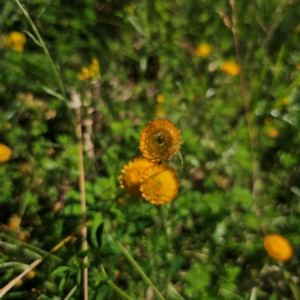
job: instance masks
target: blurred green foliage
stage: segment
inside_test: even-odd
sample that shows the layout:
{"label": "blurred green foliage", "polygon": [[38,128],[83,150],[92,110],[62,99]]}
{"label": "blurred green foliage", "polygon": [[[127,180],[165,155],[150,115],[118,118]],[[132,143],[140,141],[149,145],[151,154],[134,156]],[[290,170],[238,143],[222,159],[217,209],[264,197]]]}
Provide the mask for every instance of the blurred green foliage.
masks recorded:
{"label": "blurred green foliage", "polygon": [[[300,159],[299,85],[300,81],[300,9],[297,1],[234,1],[191,1],[170,1],[28,0],[23,2],[42,37],[59,71],[70,100],[75,90],[81,99],[82,127],[85,134],[85,156],[87,220],[95,220],[89,230],[89,299],[122,299],[108,283],[109,279],[134,299],[155,299],[147,285],[120,252],[111,235],[123,244],[166,299],[201,299],[299,299],[298,239],[299,235]],[[72,112],[66,103],[57,97],[58,87],[46,55],[27,33],[23,51],[19,52],[5,46],[5,38],[13,31],[34,33],[14,1],[2,1],[0,5],[1,42],[0,47],[0,142],[13,149],[11,161],[0,165],[0,217],[1,223],[0,248],[0,287],[4,286],[21,272],[22,267],[4,267],[7,262],[29,264],[41,255],[37,249],[48,251],[70,234],[82,223],[80,202],[78,160],[75,130]],[[139,136],[143,127],[156,116],[156,97],[160,94],[164,96],[162,117],[171,120],[181,131],[184,142],[181,149],[184,162],[180,193],[172,203],[158,208],[140,199],[127,197],[119,187],[118,179],[122,166],[139,155]],[[62,248],[35,269],[34,279],[26,278],[6,295],[4,299],[65,299],[74,286],[79,286],[69,300],[82,298],[82,270],[84,266],[81,239],[77,238]],[[285,236],[295,248],[291,261],[281,264],[268,257],[263,247],[263,235],[274,232]],[[90,65],[92,58],[99,60],[101,78],[81,81],[77,77],[83,68]],[[231,76],[221,71],[220,66],[227,61],[243,62],[241,76]],[[207,57],[196,56],[195,50],[200,43],[208,43],[213,48]],[[21,219],[21,225],[13,228],[11,219],[16,213]],[[108,277],[101,271],[103,265]]]}

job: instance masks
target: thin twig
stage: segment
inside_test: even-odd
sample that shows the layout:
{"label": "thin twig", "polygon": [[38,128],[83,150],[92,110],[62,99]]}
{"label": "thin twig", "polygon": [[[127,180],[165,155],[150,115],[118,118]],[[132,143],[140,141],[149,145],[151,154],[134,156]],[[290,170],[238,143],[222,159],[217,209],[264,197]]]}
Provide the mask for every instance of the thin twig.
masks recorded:
{"label": "thin twig", "polygon": [[[86,206],[85,183],[85,178],[84,165],[83,156],[82,133],[81,118],[80,105],[75,111],[75,117],[77,125],[76,130],[76,134],[78,142],[77,143],[78,157],[79,179],[81,206],[82,219],[83,223],[86,221]],[[88,300],[88,270],[87,266],[88,262],[88,256],[85,256],[83,260],[85,267],[83,271],[83,280],[84,296],[84,300]],[[83,251],[87,251],[88,247],[87,238],[87,228],[83,226],[82,231],[83,244],[82,245]]]}
{"label": "thin twig", "polygon": [[[29,244],[16,238],[15,238],[8,234],[3,232],[0,232],[0,237],[1,237],[8,240],[20,245],[20,246],[28,249],[40,255],[44,255],[47,254],[47,251],[45,251],[39,248]],[[52,255],[51,258],[57,263],[62,263],[63,261],[62,259],[54,255]]]}

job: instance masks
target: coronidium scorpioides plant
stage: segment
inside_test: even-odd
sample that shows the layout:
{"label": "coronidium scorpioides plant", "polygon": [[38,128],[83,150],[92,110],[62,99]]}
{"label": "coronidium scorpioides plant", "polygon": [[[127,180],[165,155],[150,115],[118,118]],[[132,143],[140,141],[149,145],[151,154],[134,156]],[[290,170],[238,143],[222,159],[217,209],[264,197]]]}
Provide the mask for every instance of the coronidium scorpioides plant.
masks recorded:
{"label": "coronidium scorpioides plant", "polygon": [[180,146],[183,142],[181,139],[180,130],[175,127],[170,121],[166,120],[158,119],[151,122],[143,129],[140,138],[140,150],[143,156],[154,162],[158,162],[162,161],[171,160],[175,155],[179,155]]}
{"label": "coronidium scorpioides plant", "polygon": [[180,132],[169,120],[154,120],[147,125],[143,130],[140,139],[140,149],[144,157],[131,160],[128,164],[123,167],[120,178],[120,186],[124,189],[127,194],[135,196],[142,196],[145,200],[157,205],[163,204],[167,202],[171,202],[177,195],[179,188],[179,180],[173,168],[165,164],[166,160],[170,160],[175,156],[180,155],[179,150],[182,143]]}

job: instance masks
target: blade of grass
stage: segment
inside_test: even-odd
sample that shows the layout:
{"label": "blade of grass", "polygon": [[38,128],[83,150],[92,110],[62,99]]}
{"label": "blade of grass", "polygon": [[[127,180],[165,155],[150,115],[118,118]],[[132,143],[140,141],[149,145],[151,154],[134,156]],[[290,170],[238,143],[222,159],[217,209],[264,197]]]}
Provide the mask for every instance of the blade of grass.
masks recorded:
{"label": "blade of grass", "polygon": [[63,300],[67,300],[70,299],[70,298],[74,293],[76,290],[78,286],[76,284],[70,291],[67,295]]}
{"label": "blade of grass", "polygon": [[[144,272],[138,264],[126,249],[119,241],[115,240],[116,243],[119,247],[121,251],[127,259],[135,269],[141,276],[146,283],[153,288],[154,291],[158,299],[162,300],[166,300],[165,299],[154,284],[152,282],[149,278]],[[108,234],[111,239],[113,239],[111,235],[109,234]]]}
{"label": "blade of grass", "polygon": [[[109,279],[106,281],[109,286],[123,298],[125,299],[132,300],[134,299],[132,298],[122,290],[116,285],[114,284],[112,280]],[[107,279],[108,277],[106,273],[105,270],[101,264],[101,269],[102,273],[106,276]]]}
{"label": "blade of grass", "polygon": [[36,37],[37,42],[39,43],[47,57],[51,66],[53,72],[55,76],[61,93],[65,99],[66,102],[67,100],[67,99],[65,91],[62,80],[57,68],[54,63],[52,58],[46,46],[37,29],[35,25],[25,7],[25,6],[20,4],[19,0],[15,0],[16,3],[19,7],[20,8],[31,27]]}

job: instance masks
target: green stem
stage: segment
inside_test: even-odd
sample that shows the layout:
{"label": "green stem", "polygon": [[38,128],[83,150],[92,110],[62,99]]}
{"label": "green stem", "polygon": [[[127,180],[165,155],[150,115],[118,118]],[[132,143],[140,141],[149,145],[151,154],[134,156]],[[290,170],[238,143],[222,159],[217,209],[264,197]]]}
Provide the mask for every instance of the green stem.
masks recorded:
{"label": "green stem", "polygon": [[179,150],[178,150],[177,154],[176,154],[180,160],[181,165],[180,168],[180,173],[179,173],[181,177],[181,175],[183,170],[184,164],[183,158]]}
{"label": "green stem", "polygon": [[156,287],[149,278],[140,267],[130,254],[125,248],[119,241],[115,240],[115,241],[121,250],[124,255],[136,270],[147,284],[152,287],[158,299],[162,300],[166,300],[165,299]]}
{"label": "green stem", "polygon": [[0,266],[0,268],[18,267],[22,267],[25,268],[29,266],[26,264],[21,263],[17,262],[4,262],[6,263],[1,263]]}
{"label": "green stem", "polygon": [[47,57],[49,61],[54,74],[58,83],[59,88],[62,95],[65,99],[67,102],[67,99],[65,91],[61,77],[46,46],[38,31],[31,18],[24,5],[23,7],[19,1],[20,0],[14,0],[22,11],[25,17],[29,23],[40,45]]}
{"label": "green stem", "polygon": [[[125,299],[132,300],[134,299],[132,298],[122,290],[116,285],[114,284],[112,280],[108,279],[107,282],[108,285],[114,290],[122,297]],[[102,272],[106,277],[106,278],[108,277],[105,271],[105,270],[101,264],[101,268],[100,266]]]}
{"label": "green stem", "polygon": [[71,299],[69,298],[73,295],[77,288],[77,285],[75,285],[70,291],[64,299],[65,300]]}

